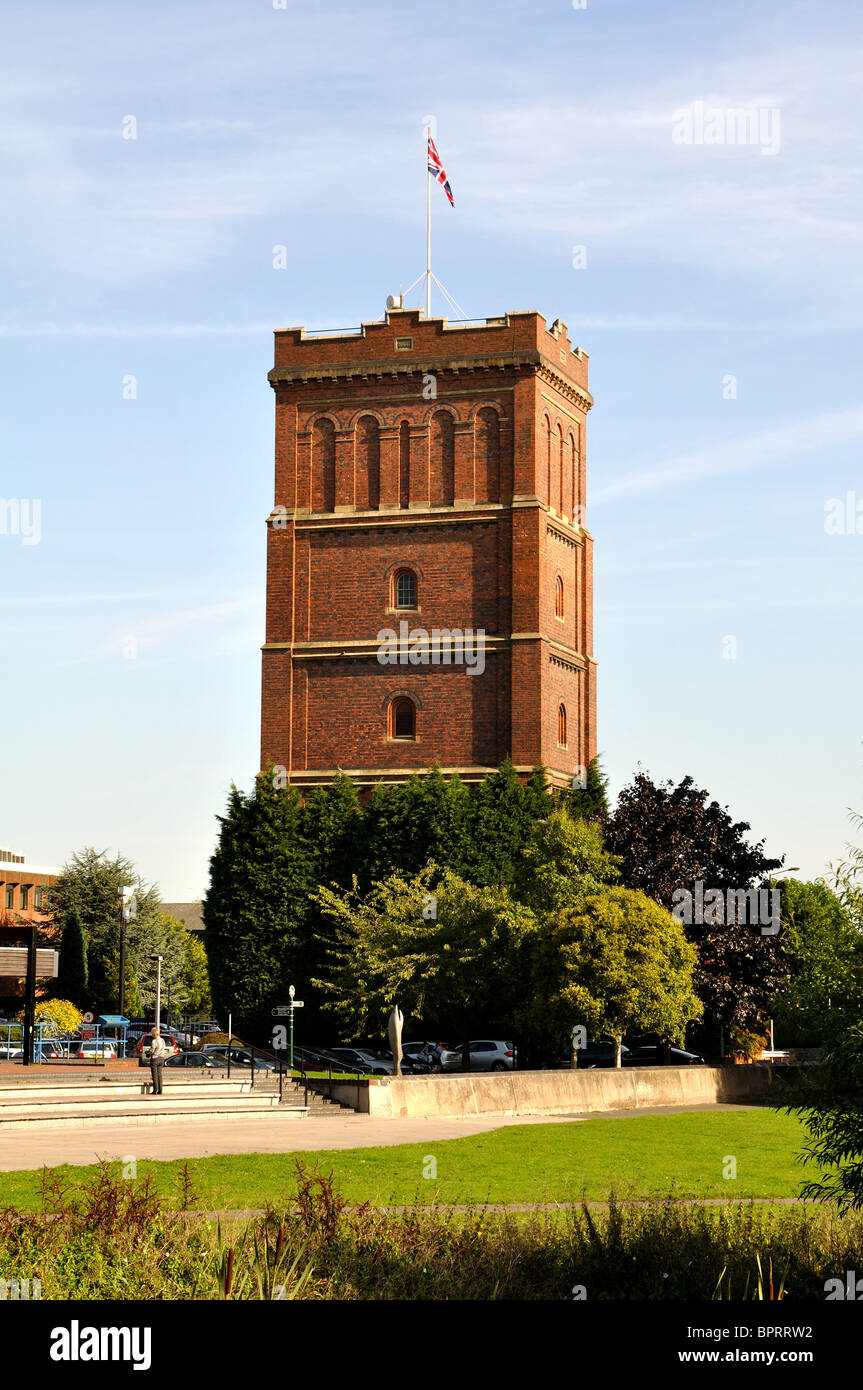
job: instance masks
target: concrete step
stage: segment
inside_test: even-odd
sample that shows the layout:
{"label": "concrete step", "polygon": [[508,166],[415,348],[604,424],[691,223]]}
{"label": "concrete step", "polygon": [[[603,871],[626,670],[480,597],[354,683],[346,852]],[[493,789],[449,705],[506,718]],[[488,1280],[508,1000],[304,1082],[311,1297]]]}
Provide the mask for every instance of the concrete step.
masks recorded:
{"label": "concrete step", "polygon": [[[150,1085],[151,1075],[149,1068],[130,1070],[119,1074],[102,1076],[86,1075],[41,1076],[37,1074],[13,1079],[0,1074],[0,1093],[57,1089],[97,1088],[103,1090],[120,1086]],[[227,1082],[232,1085],[251,1086],[249,1074],[233,1071],[230,1079],[224,1071],[187,1072],[181,1069],[166,1069],[163,1074],[172,1087],[187,1087],[192,1088]],[[273,1084],[256,1077],[255,1086]]]}
{"label": "concrete step", "polygon": [[0,1108],[0,1124],[19,1118],[47,1118],[72,1112],[79,1114],[108,1114],[127,1113],[135,1109],[147,1109],[156,1104],[164,1111],[182,1110],[188,1113],[195,1113],[213,1108],[246,1111],[253,1107],[268,1110],[279,1108],[278,1096],[259,1097],[224,1095],[197,1097],[173,1096],[167,1090],[160,1096],[122,1096],[82,1102],[72,1098],[45,1101],[37,1104],[29,1101],[15,1106],[8,1105]]}
{"label": "concrete step", "polygon": [[190,1105],[181,1101],[171,1103],[167,1098],[147,1097],[138,1101],[123,1101],[111,1106],[94,1106],[56,1105],[50,1109],[25,1107],[0,1113],[0,1136],[10,1132],[47,1128],[94,1128],[105,1125],[162,1123],[194,1119],[237,1119],[278,1115],[287,1119],[307,1116],[306,1107],[281,1105],[273,1101],[232,1098],[215,1098]]}
{"label": "concrete step", "polygon": [[[44,1106],[64,1101],[81,1105],[108,1103],[150,1095],[151,1082],[143,1083],[79,1086],[0,1089],[0,1115],[7,1108]],[[163,1093],[192,1103],[218,1096],[250,1096],[259,1092],[252,1092],[247,1085],[216,1081],[201,1087],[174,1087],[168,1082]],[[259,1094],[270,1097],[279,1093],[263,1089]]]}

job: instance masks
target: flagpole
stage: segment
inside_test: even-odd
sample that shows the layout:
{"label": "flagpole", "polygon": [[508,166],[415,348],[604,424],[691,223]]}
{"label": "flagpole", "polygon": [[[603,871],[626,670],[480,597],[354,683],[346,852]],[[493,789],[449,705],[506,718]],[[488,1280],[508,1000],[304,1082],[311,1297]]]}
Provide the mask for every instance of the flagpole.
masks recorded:
{"label": "flagpole", "polygon": [[427,173],[427,256],[426,279],[426,319],[430,318],[431,276],[431,200],[430,196],[431,178],[428,156],[428,140],[431,129],[430,125],[427,129],[427,153],[426,157]]}

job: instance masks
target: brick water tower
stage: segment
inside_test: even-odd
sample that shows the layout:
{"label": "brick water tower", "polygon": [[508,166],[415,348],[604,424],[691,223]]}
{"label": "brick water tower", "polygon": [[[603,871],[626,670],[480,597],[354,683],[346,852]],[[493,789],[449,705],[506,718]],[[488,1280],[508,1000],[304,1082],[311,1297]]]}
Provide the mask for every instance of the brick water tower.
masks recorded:
{"label": "brick water tower", "polygon": [[397,306],[354,332],[309,334],[302,327],[277,331],[271,383],[276,395],[275,506],[268,520],[267,613],[262,678],[262,766],[276,764],[299,789],[327,782],[341,769],[362,786],[401,781],[436,762],[470,782],[479,781],[509,756],[522,774],[542,761],[554,785],[566,786],[596,753],[595,661],[593,655],[592,539],[585,526],[585,423],[590,404],[586,354],[571,345],[565,325],[526,311],[462,325]]}

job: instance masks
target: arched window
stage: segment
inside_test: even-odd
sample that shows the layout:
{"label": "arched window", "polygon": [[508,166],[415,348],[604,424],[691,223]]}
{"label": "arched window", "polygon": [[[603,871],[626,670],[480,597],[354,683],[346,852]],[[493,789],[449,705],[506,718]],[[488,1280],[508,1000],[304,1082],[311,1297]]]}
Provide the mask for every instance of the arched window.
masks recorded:
{"label": "arched window", "polygon": [[555,507],[559,515],[563,515],[564,511],[564,443],[562,430],[559,425],[556,432],[557,437],[556,444],[558,459],[558,484],[555,497]]}
{"label": "arched window", "polygon": [[401,697],[394,700],[390,707],[390,737],[397,739],[413,740],[416,736],[416,709],[413,701],[406,697]]}
{"label": "arched window", "polygon": [[545,428],[546,480],[547,486],[546,499],[549,505],[551,505],[552,490],[552,434],[551,423],[547,415],[543,417]]}
{"label": "arched window", "polygon": [[400,508],[405,509],[409,508],[410,492],[410,427],[408,421],[404,420],[400,423],[399,434],[399,502]]}
{"label": "arched window", "polygon": [[558,619],[564,619],[564,587],[562,577],[558,575],[555,582],[555,617]]}
{"label": "arched window", "polygon": [[372,416],[364,416],[357,422],[356,435],[356,510],[377,509],[379,505],[380,479],[380,452],[379,427],[377,419]]}
{"label": "arched window", "polygon": [[430,486],[430,505],[452,505],[454,500],[454,419],[448,411],[440,410],[433,415],[431,423]]}
{"label": "arched window", "polygon": [[475,488],[475,500],[479,502],[498,501],[500,490],[500,423],[498,414],[493,408],[482,408],[477,412],[475,428],[476,447]]}
{"label": "arched window", "polygon": [[567,719],[565,706],[561,703],[558,710],[558,746],[562,748],[567,748]]}
{"label": "arched window", "polygon": [[396,572],[394,576],[393,595],[393,606],[398,609],[417,609],[417,578],[415,572],[409,569],[403,569]]}
{"label": "arched window", "polygon": [[335,505],[335,426],[329,418],[322,418],[315,422],[312,438],[312,500],[311,504],[313,512],[333,512]]}

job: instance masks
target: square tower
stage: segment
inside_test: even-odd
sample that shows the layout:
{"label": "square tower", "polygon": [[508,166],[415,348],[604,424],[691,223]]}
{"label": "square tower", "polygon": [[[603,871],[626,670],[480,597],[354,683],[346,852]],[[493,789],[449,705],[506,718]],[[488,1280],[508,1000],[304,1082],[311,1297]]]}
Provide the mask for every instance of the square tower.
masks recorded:
{"label": "square tower", "polygon": [[452,326],[417,309],[396,309],[355,332],[310,335],[302,327],[277,331],[270,382],[276,393],[275,507],[268,519],[267,622],[262,675],[262,765],[284,766],[289,781],[303,788],[329,781],[341,769],[362,786],[401,781],[437,762],[469,783],[481,780],[508,756],[523,774],[542,761],[553,784],[563,787],[596,753],[595,663],[593,653],[592,539],[585,527],[585,420],[592,401],[587,385],[587,355],[571,346],[565,325],[529,311]]}

